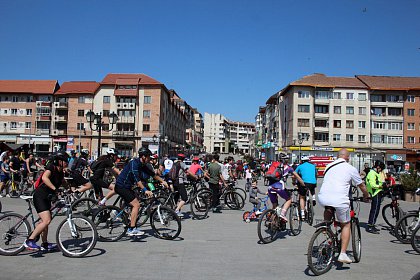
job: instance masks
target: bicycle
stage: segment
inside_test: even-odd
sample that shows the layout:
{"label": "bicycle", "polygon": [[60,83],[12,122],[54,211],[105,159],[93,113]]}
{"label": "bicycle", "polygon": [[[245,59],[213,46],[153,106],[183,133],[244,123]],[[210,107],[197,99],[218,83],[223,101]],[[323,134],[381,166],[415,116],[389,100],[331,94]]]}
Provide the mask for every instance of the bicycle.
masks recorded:
{"label": "bicycle", "polygon": [[[220,195],[220,199],[222,202],[223,200],[225,205],[229,208],[233,210],[239,210],[243,208],[245,204],[245,200],[242,194],[238,193],[237,190],[241,188],[235,188],[233,184],[228,185],[228,186],[224,188],[222,188],[222,191]],[[205,199],[209,208],[212,204],[212,199],[213,193],[210,189],[206,188],[207,189],[202,189],[197,192],[197,195]]]}
{"label": "bicycle", "polygon": [[301,210],[298,192],[298,191],[297,187],[293,189],[286,189],[286,190],[291,196],[292,201],[289,212],[289,220],[290,230],[292,234],[292,235],[296,236],[300,234],[303,220],[301,214]]}
{"label": "bicycle", "polygon": [[391,230],[393,230],[397,222],[404,214],[403,210],[399,207],[399,203],[398,202],[399,196],[398,192],[395,188],[391,187],[384,192],[391,198],[392,201],[389,204],[385,205],[382,209],[382,215],[385,222],[390,226]]}
{"label": "bicycle", "polygon": [[[405,244],[409,244],[411,242],[411,238],[416,228],[420,226],[420,207],[419,205],[419,209],[415,211],[410,211],[398,220],[395,226],[394,230],[394,234],[397,239],[401,242]],[[420,194],[420,188],[416,190],[416,194]]]}
{"label": "bicycle", "polygon": [[[69,199],[66,193],[61,193],[62,197],[55,204],[51,209],[52,215],[52,220],[61,210],[66,210],[67,216],[59,225],[56,232],[56,242],[59,249],[65,257],[79,258],[83,257],[90,253],[95,247],[98,237],[96,229],[92,221],[82,216],[73,215]],[[20,198],[26,201],[28,205],[28,212],[25,216],[15,213],[10,213],[6,214],[0,218],[0,254],[10,256],[17,255],[25,249],[24,244],[25,240],[29,237],[32,231],[30,222],[28,221],[29,217],[34,229],[40,218],[35,220],[32,208],[33,196],[21,196]],[[40,240],[38,236],[36,241]]]}
{"label": "bicycle", "polygon": [[[146,218],[141,221],[140,222],[144,224],[150,217],[150,223],[153,230],[157,237],[163,239],[172,240],[178,237],[181,231],[181,222],[174,210],[162,205],[159,199],[154,195],[150,199],[139,195],[135,188],[136,195],[142,205],[137,218],[136,225],[139,226],[139,218],[144,214]],[[128,214],[131,210],[130,205],[125,205],[122,209],[115,206],[107,206],[100,208],[94,216],[93,220],[98,232],[98,239],[101,241],[117,241],[124,236],[130,223]]]}
{"label": "bicycle", "polygon": [[[330,221],[325,221],[314,226],[316,230],[309,243],[307,254],[308,265],[311,271],[316,275],[321,275],[329,271],[332,266],[334,258],[338,257],[341,250],[341,238],[340,240],[341,229],[338,229],[338,222],[335,221],[335,208],[326,206],[325,209],[332,217]],[[359,197],[355,198],[350,198],[350,223],[351,229],[352,249],[354,261],[356,263],[360,262],[362,249],[360,224],[353,205],[356,202],[363,201],[363,198]],[[359,210],[359,204],[355,207]],[[333,225],[335,230],[330,227]]]}
{"label": "bicycle", "polygon": [[[286,230],[287,221],[281,218],[280,215],[276,209],[267,209],[262,213],[260,218],[258,221],[258,226],[257,231],[259,239],[262,243],[267,244],[272,242],[277,239],[279,232]],[[267,233],[267,236],[263,235]]]}
{"label": "bicycle", "polygon": [[256,207],[258,206],[254,204],[253,210],[244,212],[243,216],[243,221],[247,222],[245,223],[250,223],[250,221],[258,219],[258,215],[259,217],[262,213],[257,215],[256,212],[258,211],[263,212],[268,209],[267,202],[269,197],[267,196],[261,199],[262,204],[263,202],[263,207],[259,208]]}
{"label": "bicycle", "polygon": [[15,172],[12,172],[11,170],[10,174],[11,174],[10,178],[6,183],[6,189],[10,189],[11,190],[9,194],[11,198],[17,198],[21,195],[20,194],[18,191],[18,185],[16,181],[15,180]]}

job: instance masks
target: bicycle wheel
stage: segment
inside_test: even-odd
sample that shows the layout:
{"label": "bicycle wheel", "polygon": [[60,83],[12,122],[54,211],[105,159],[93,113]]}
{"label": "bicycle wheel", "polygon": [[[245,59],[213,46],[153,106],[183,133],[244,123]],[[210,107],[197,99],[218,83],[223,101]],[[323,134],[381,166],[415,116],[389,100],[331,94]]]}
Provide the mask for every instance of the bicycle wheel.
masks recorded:
{"label": "bicycle wheel", "polygon": [[331,269],[336,249],[335,248],[335,243],[334,234],[330,230],[325,228],[322,228],[315,231],[309,243],[307,254],[308,265],[311,271],[316,275],[321,275],[327,272]]}
{"label": "bicycle wheel", "polygon": [[385,205],[382,210],[382,215],[384,220],[391,228],[392,229],[394,228],[398,220],[400,219],[402,211],[400,207],[396,206],[398,207],[393,206],[392,203],[388,203],[390,204]]}
{"label": "bicycle wheel", "polygon": [[351,228],[352,246],[354,262],[356,263],[360,262],[362,249],[361,236],[361,232],[359,223],[358,219],[352,219],[351,224]]}
{"label": "bicycle wheel", "polygon": [[13,213],[9,213],[11,214],[6,214],[0,218],[0,255],[5,255],[9,256],[16,255],[24,250],[23,244],[28,237],[31,230],[29,222],[21,215]]}
{"label": "bicycle wheel", "polygon": [[91,220],[83,216],[76,215],[69,220],[68,218],[62,221],[58,227],[56,234],[56,239],[57,245],[60,250],[63,254],[65,256],[73,258],[78,258],[83,257],[90,253],[96,245],[98,238],[97,232],[95,226]]}
{"label": "bicycle wheel", "polygon": [[234,190],[238,193],[242,195],[246,202],[247,196],[247,195],[246,191],[241,188],[237,187],[235,187]]}
{"label": "bicycle wheel", "polygon": [[413,233],[411,237],[411,244],[413,248],[416,252],[420,254],[420,226],[417,226]]}
{"label": "bicycle wheel", "polygon": [[292,235],[296,236],[300,234],[301,230],[302,222],[302,220],[300,216],[300,207],[296,204],[293,203],[290,208],[289,216],[289,220],[290,228]]}
{"label": "bicycle wheel", "polygon": [[245,204],[245,201],[242,195],[236,192],[232,191],[226,193],[224,199],[225,205],[226,205],[231,209],[235,210],[239,210],[243,208]]}
{"label": "bicycle wheel", "polygon": [[206,218],[209,210],[209,206],[205,197],[197,194],[193,196],[190,201],[191,212],[194,218],[199,219],[199,220],[202,219]]}
{"label": "bicycle wheel", "polygon": [[115,206],[106,206],[98,211],[94,217],[93,222],[96,226],[99,241],[111,242],[116,241],[122,238],[125,234],[127,230],[128,220],[125,212]]}
{"label": "bicycle wheel", "polygon": [[93,220],[94,215],[99,211],[98,205],[97,201],[91,198],[81,198],[72,203],[71,208],[72,208],[73,214],[78,214],[90,219]]}
{"label": "bicycle wheel", "polygon": [[314,211],[313,200],[311,195],[307,195],[306,198],[306,217],[307,223],[311,226],[313,225]]}
{"label": "bicycle wheel", "polygon": [[2,204],[0,200],[0,214],[2,211]]}
{"label": "bicycle wheel", "polygon": [[272,242],[276,239],[279,232],[279,224],[280,220],[277,216],[276,211],[272,209],[269,209],[264,211],[261,215],[259,220],[258,221],[258,236],[261,242],[265,244],[271,243]]}
{"label": "bicycle wheel", "polygon": [[419,215],[419,213],[409,213],[401,218],[396,224],[394,231],[395,237],[401,242],[405,244],[409,244],[411,240],[412,233],[413,233],[415,228],[420,224]]}
{"label": "bicycle wheel", "polygon": [[169,240],[172,240],[178,237],[181,231],[181,221],[175,212],[175,211],[165,206],[159,205],[152,211],[150,219],[152,229],[154,230],[158,238]]}
{"label": "bicycle wheel", "polygon": [[205,199],[207,204],[210,209],[212,205],[212,203],[213,195],[211,191],[207,189],[202,189],[198,191],[196,195],[199,195]]}

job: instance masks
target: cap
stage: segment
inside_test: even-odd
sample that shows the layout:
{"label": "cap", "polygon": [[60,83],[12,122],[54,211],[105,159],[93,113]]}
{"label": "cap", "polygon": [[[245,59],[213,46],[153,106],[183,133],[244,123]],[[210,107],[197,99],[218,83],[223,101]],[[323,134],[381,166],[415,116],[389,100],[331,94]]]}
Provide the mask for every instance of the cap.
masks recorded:
{"label": "cap", "polygon": [[154,159],[158,159],[158,155],[157,154],[153,154],[151,157]]}

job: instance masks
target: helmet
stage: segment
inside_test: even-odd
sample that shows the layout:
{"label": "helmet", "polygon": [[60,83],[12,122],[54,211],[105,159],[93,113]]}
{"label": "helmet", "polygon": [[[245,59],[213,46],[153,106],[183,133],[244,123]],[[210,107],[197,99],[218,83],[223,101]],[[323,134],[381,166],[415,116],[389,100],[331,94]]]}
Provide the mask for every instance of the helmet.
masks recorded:
{"label": "helmet", "polygon": [[140,157],[144,156],[148,157],[146,156],[151,156],[152,154],[152,153],[149,149],[145,147],[141,147],[138,151],[138,156]]}
{"label": "helmet", "polygon": [[383,170],[385,169],[385,165],[382,161],[378,160],[377,160],[374,165],[375,168],[380,167],[382,171]]}
{"label": "helmet", "polygon": [[152,157],[154,159],[158,159],[159,158],[157,154],[153,154]]}
{"label": "helmet", "polygon": [[67,153],[63,151],[57,151],[53,156],[55,160],[60,160],[65,161],[67,162],[69,157]]}
{"label": "helmet", "polygon": [[287,159],[290,157],[286,154],[280,154],[280,159]]}
{"label": "helmet", "polygon": [[308,156],[302,156],[301,159],[303,161],[309,161],[310,160]]}
{"label": "helmet", "polygon": [[81,151],[81,156],[88,156],[89,152],[84,150]]}
{"label": "helmet", "polygon": [[185,154],[180,153],[180,154],[177,155],[178,159],[185,159],[186,158]]}
{"label": "helmet", "polygon": [[106,153],[109,155],[115,155],[118,153],[112,148],[108,148],[110,149],[107,149]]}

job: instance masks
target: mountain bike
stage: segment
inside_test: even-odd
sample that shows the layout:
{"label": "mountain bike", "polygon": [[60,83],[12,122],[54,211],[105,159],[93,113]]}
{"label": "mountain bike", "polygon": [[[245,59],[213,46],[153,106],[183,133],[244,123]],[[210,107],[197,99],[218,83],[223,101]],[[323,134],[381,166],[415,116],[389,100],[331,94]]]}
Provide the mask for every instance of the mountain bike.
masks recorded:
{"label": "mountain bike", "polygon": [[392,200],[389,204],[385,205],[382,209],[382,215],[385,222],[390,226],[391,230],[393,230],[398,220],[404,215],[403,210],[399,207],[398,198],[399,200],[399,195],[398,190],[393,187],[389,187],[385,192],[385,194],[389,196]]}
{"label": "mountain bike", "polygon": [[302,224],[303,219],[301,215],[301,210],[298,192],[297,188],[293,189],[286,189],[286,191],[288,191],[291,196],[292,202],[289,211],[289,222],[290,228],[292,235],[296,236],[300,234],[301,230]]}
{"label": "mountain bike", "polygon": [[[68,195],[61,191],[60,198],[51,209],[52,215],[52,219],[64,209],[67,213],[67,217],[59,225],[56,232],[56,242],[58,247],[64,256],[75,258],[84,257],[92,251],[96,244],[98,238],[95,226],[92,221],[82,216],[74,215],[73,214]],[[21,196],[20,198],[26,201],[28,205],[28,212],[25,216],[15,213],[10,213],[6,214],[0,218],[0,255],[5,255],[9,256],[16,255],[24,250],[24,242],[30,235],[32,231],[31,226],[35,228],[36,224],[41,218],[35,220],[32,207],[33,196]],[[40,240],[38,235],[36,241]]]}
{"label": "mountain bike", "polygon": [[[331,220],[325,221],[314,226],[316,230],[309,243],[307,254],[308,265],[311,271],[316,275],[320,275],[329,271],[333,265],[333,261],[339,254],[341,250],[341,229],[338,229],[338,222],[335,221],[335,208],[326,206],[324,214],[326,216],[332,216]],[[355,263],[360,262],[362,249],[360,224],[356,212],[360,209],[359,201],[363,201],[363,198],[360,197],[356,198],[350,198],[350,211],[351,241],[354,261]],[[356,206],[357,210],[354,209],[354,202],[358,202]],[[334,230],[330,227],[333,226]]]}
{"label": "mountain bike", "polygon": [[[416,211],[410,211],[400,218],[397,222],[394,229],[394,234],[397,239],[401,242],[405,244],[409,244],[411,242],[411,238],[416,228],[420,226],[420,208]],[[420,188],[416,190],[416,194],[420,194]]]}
{"label": "mountain bike", "polygon": [[275,209],[269,209],[264,211],[261,215],[259,221],[258,219],[258,224],[257,231],[259,239],[262,243],[266,244],[270,243],[274,241],[278,238],[278,234],[282,231],[286,230],[287,221],[280,217],[280,213],[281,209],[278,207]]}

